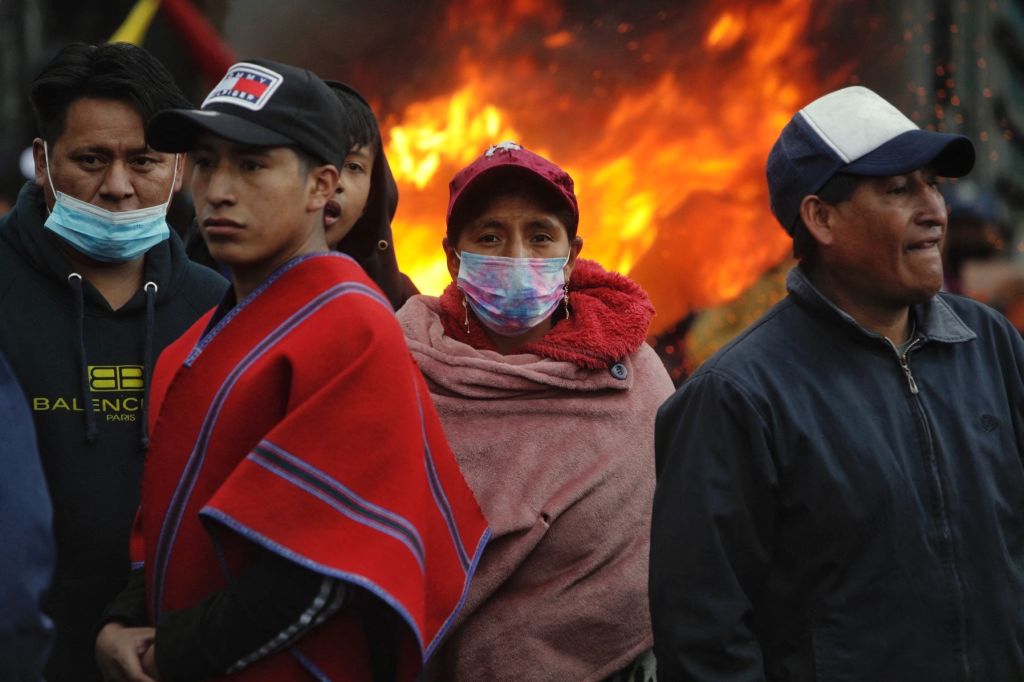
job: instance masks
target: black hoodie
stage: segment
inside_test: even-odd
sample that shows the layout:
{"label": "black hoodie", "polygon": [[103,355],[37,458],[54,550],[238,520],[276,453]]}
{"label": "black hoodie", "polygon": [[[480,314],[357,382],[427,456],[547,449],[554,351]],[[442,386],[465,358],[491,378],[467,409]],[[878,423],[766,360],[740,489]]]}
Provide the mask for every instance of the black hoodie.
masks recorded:
{"label": "black hoodie", "polygon": [[[391,225],[398,203],[398,188],[383,150],[379,149],[373,167],[370,190],[363,214],[336,249],[354,258],[385,294],[395,310],[399,309],[408,298],[419,293],[412,281],[399,270],[395,254]],[[186,248],[191,259],[214,269],[224,272],[210,254],[194,220],[187,237]]]}
{"label": "black hoodie", "polygon": [[212,271],[189,261],[176,234],[147,252],[143,277],[146,286],[116,312],[90,283],[72,275],[74,268],[58,246],[57,239],[43,227],[46,211],[41,188],[30,182],[21,190],[14,210],[0,219],[0,351],[8,357],[33,410],[43,465],[54,506],[54,527],[58,552],[56,573],[46,604],[58,633],[45,678],[51,682],[100,679],[94,663],[94,627],[103,610],[123,586],[129,574],[128,535],[137,505],[146,443],[144,387],[159,352],[220,301],[228,283]]}

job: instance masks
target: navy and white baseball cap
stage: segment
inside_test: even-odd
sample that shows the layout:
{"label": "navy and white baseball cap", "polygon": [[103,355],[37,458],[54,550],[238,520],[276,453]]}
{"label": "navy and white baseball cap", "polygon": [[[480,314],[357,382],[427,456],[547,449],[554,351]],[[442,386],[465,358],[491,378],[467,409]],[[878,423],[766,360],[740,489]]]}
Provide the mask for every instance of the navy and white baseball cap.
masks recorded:
{"label": "navy and white baseball cap", "polygon": [[309,70],[262,59],[253,59],[234,64],[208,95],[199,109],[176,109],[160,111],[151,121],[146,132],[148,142],[155,150],[167,152],[192,152],[199,134],[207,132],[241,144],[263,147],[293,146],[340,168],[351,147],[345,107],[324,82]]}
{"label": "navy and white baseball cap", "polygon": [[905,174],[931,164],[939,176],[959,177],[967,174],[974,165],[975,155],[973,144],[966,136],[923,130],[886,100],[866,87],[852,86],[825,95],[799,110],[783,130],[770,151],[766,168],[772,211],[787,232],[792,235],[803,198],[816,193],[837,173],[878,177]]}

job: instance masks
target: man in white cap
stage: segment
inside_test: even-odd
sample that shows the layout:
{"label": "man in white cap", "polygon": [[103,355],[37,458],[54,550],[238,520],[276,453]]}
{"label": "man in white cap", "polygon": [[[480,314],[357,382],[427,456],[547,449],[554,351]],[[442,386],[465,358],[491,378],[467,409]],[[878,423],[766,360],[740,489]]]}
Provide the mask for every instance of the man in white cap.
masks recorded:
{"label": "man in white cap", "polygon": [[1006,320],[982,304],[942,293],[941,248],[948,216],[935,176],[963,176],[973,166],[974,148],[966,138],[921,130],[890,104],[866,88],[852,87],[825,95],[798,112],[783,130],[768,159],[767,172],[773,211],[793,240],[800,263],[788,276],[788,296],[700,368],[660,410],[656,430],[658,480],[653,513],[650,597],[660,680],[868,680],[875,681],[1018,680],[1024,668],[1024,467],[1024,342]]}

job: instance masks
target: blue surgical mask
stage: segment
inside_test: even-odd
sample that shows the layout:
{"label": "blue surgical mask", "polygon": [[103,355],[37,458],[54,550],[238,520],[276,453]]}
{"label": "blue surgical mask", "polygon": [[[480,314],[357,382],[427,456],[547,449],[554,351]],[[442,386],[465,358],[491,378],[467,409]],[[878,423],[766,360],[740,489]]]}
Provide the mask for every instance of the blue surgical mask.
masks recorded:
{"label": "blue surgical mask", "polygon": [[154,246],[169,238],[169,230],[166,220],[166,213],[174,191],[177,171],[177,154],[174,163],[174,173],[167,201],[152,207],[126,211],[110,211],[55,190],[50,173],[47,145],[44,141],[44,155],[46,160],[47,178],[55,198],[54,207],[43,225],[83,254],[98,261],[109,262],[127,262],[142,255]]}
{"label": "blue surgical mask", "polygon": [[490,330],[502,336],[514,336],[530,330],[551,316],[563,298],[565,285],[564,268],[568,262],[568,257],[554,258],[513,258],[482,255],[463,251],[459,257],[458,285],[477,318]]}

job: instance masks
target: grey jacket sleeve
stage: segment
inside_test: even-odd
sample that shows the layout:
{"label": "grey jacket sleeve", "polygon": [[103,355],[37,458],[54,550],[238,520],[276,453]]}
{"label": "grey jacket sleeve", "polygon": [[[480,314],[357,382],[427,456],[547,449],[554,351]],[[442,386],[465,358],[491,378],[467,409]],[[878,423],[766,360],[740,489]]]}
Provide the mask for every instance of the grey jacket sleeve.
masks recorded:
{"label": "grey jacket sleeve", "polygon": [[771,552],[774,524],[773,490],[776,476],[770,449],[769,429],[748,395],[731,381],[709,370],[692,379],[660,408],[656,424],[656,450],[657,482],[653,510],[649,592],[659,679],[728,682],[752,682],[765,679],[762,652],[751,630],[753,600],[765,575]]}

